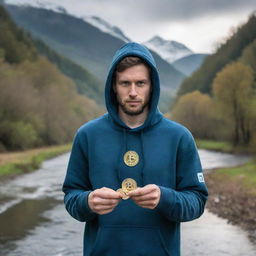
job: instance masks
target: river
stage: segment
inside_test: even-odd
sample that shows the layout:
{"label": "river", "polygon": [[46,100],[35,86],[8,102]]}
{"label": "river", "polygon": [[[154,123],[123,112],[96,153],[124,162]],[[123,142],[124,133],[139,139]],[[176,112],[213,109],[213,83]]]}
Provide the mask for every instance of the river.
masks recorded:
{"label": "river", "polygon": [[[44,162],[41,168],[37,171],[29,174],[23,175],[0,185],[0,256],[82,256],[83,224],[71,218],[64,208],[63,201],[63,195],[61,191],[61,186],[64,179],[69,154],[65,154],[55,158]],[[204,215],[197,220],[182,224],[182,256],[198,256],[202,255],[213,256],[251,256],[256,255],[256,245],[252,244],[247,237],[247,233],[235,226],[228,224],[227,221],[205,211]],[[199,150],[200,155],[204,169],[212,169],[223,166],[238,165],[243,163],[249,159],[242,156],[236,157],[232,155],[201,150]]]}

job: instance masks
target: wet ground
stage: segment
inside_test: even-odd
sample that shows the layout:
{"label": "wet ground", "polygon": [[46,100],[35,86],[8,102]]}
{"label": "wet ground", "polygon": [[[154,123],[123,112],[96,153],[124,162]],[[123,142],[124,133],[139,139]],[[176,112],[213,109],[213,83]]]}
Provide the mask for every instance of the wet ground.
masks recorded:
{"label": "wet ground", "polygon": [[220,218],[206,210],[202,217],[197,220],[190,222],[182,224],[182,256],[228,256],[256,256],[256,245],[252,244],[248,238],[247,233],[240,228],[236,226],[227,223],[227,220]]}

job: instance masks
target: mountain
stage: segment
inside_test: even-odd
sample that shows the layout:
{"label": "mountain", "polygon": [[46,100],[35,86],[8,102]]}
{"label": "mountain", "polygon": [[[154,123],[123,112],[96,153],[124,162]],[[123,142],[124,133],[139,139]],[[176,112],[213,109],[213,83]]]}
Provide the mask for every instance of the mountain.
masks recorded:
{"label": "mountain", "polygon": [[[112,35],[115,37],[119,38],[125,42],[127,42],[132,41],[127,37],[126,37],[122,31],[117,27],[110,24],[104,20],[99,17],[93,16],[86,16],[82,17],[84,21],[96,27],[102,31]],[[12,4],[23,7],[37,7],[35,8],[50,10],[55,12],[68,14],[68,11],[63,7],[52,2],[43,0],[44,1],[38,0],[6,0],[5,2],[8,4]]]}
{"label": "mountain", "polygon": [[171,64],[175,69],[180,71],[182,73],[187,76],[191,75],[192,73],[200,67],[207,54],[193,53],[193,51],[187,47],[185,45],[175,41],[171,41],[165,40],[159,36],[155,36],[150,40],[144,43],[149,49],[151,49],[157,53],[164,59]]}
{"label": "mountain", "polygon": [[221,71],[226,65],[230,63],[238,60],[241,56],[245,48],[253,42],[256,38],[256,16],[255,11],[249,18],[245,24],[239,26],[233,34],[226,42],[219,46],[215,53],[206,57],[204,62],[202,66],[195,72],[191,76],[184,80],[178,92],[179,96],[192,91],[197,90],[201,91],[202,93],[206,93],[211,94],[212,88],[212,83],[217,73]]}
{"label": "mountain", "polygon": [[86,22],[98,28],[102,31],[112,35],[124,41],[125,42],[130,42],[131,40],[127,37],[124,34],[118,27],[114,26],[113,26],[104,20],[98,17],[94,16],[84,16],[83,18],[85,22]]}
{"label": "mountain", "polygon": [[24,6],[22,7],[30,6],[38,8],[41,8],[51,10],[57,12],[64,13],[68,13],[66,9],[65,8],[61,6],[51,2],[52,1],[42,0],[6,0],[2,0],[3,3],[3,1],[7,4],[11,4],[19,6]]}
{"label": "mountain", "polygon": [[188,76],[189,76],[201,66],[204,60],[208,55],[206,54],[192,54],[187,56],[186,56],[179,59],[173,62],[172,64],[175,68],[183,73]]}
{"label": "mountain", "polygon": [[[12,17],[18,25],[30,32],[33,37],[41,39],[53,49],[60,54],[87,69],[96,76],[100,81],[105,81],[108,70],[113,56],[118,48],[120,48],[126,41],[122,40],[120,36],[118,37],[103,31],[94,25],[85,21],[84,18],[78,18],[70,15],[66,12],[54,11],[47,9],[37,8],[29,6],[19,5],[8,5],[6,7]],[[169,63],[163,59],[156,53],[151,51],[155,59],[160,72],[160,76],[163,93],[162,92],[162,97],[169,98],[174,95],[185,77],[181,72],[177,70]],[[161,110],[165,112],[169,104],[164,103],[165,106],[161,105]],[[97,19],[97,22],[104,23],[101,19]],[[123,34],[119,31],[119,35]]]}
{"label": "mountain", "polygon": [[193,54],[193,51],[186,47],[185,45],[175,41],[171,41],[165,40],[162,38],[158,36],[154,36],[153,38],[148,41],[144,43],[149,49],[151,49],[157,53],[164,59],[170,63],[174,62],[176,60],[189,55]]}

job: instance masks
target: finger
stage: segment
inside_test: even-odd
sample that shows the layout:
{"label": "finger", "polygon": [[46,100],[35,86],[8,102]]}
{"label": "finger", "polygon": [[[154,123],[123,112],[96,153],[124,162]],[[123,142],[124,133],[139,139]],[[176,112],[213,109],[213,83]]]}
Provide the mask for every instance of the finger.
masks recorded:
{"label": "finger", "polygon": [[141,195],[135,196],[137,195],[133,196],[130,196],[132,200],[133,199],[135,201],[146,201],[153,200],[157,199],[157,194],[156,194],[148,193],[150,194]]}
{"label": "finger", "polygon": [[136,204],[141,207],[145,208],[154,209],[157,205],[157,203],[153,201],[141,201],[137,202],[135,201]]}
{"label": "finger", "polygon": [[103,187],[103,188],[95,190],[94,192],[94,196],[97,197],[103,198],[106,199],[120,199],[121,197],[120,193],[117,192],[111,189]]}
{"label": "finger", "polygon": [[105,211],[112,210],[116,207],[105,205],[98,205],[94,207],[94,211],[97,212]]}
{"label": "finger", "polygon": [[98,211],[100,212],[97,213],[101,215],[109,213],[113,211],[113,208],[105,210]]}
{"label": "finger", "polygon": [[156,186],[151,185],[147,185],[147,186],[140,188],[138,188],[128,193],[129,196],[140,196],[151,193],[151,192],[156,190]]}
{"label": "finger", "polygon": [[104,205],[113,206],[118,204],[121,199],[106,199],[98,197],[95,197],[92,201],[94,205]]}
{"label": "finger", "polygon": [[104,189],[104,191],[103,189],[99,195],[99,197],[106,199],[119,199],[121,198],[121,194],[120,193],[115,191],[111,189]]}

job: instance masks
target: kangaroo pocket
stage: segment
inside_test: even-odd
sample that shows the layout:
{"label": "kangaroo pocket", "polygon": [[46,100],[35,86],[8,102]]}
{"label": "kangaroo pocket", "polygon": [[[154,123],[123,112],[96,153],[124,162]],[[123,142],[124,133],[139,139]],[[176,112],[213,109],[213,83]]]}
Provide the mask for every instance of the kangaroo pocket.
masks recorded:
{"label": "kangaroo pocket", "polygon": [[113,226],[104,226],[99,228],[93,249],[92,248],[91,256],[157,256],[170,256],[165,245],[159,229],[154,227],[135,227]]}

